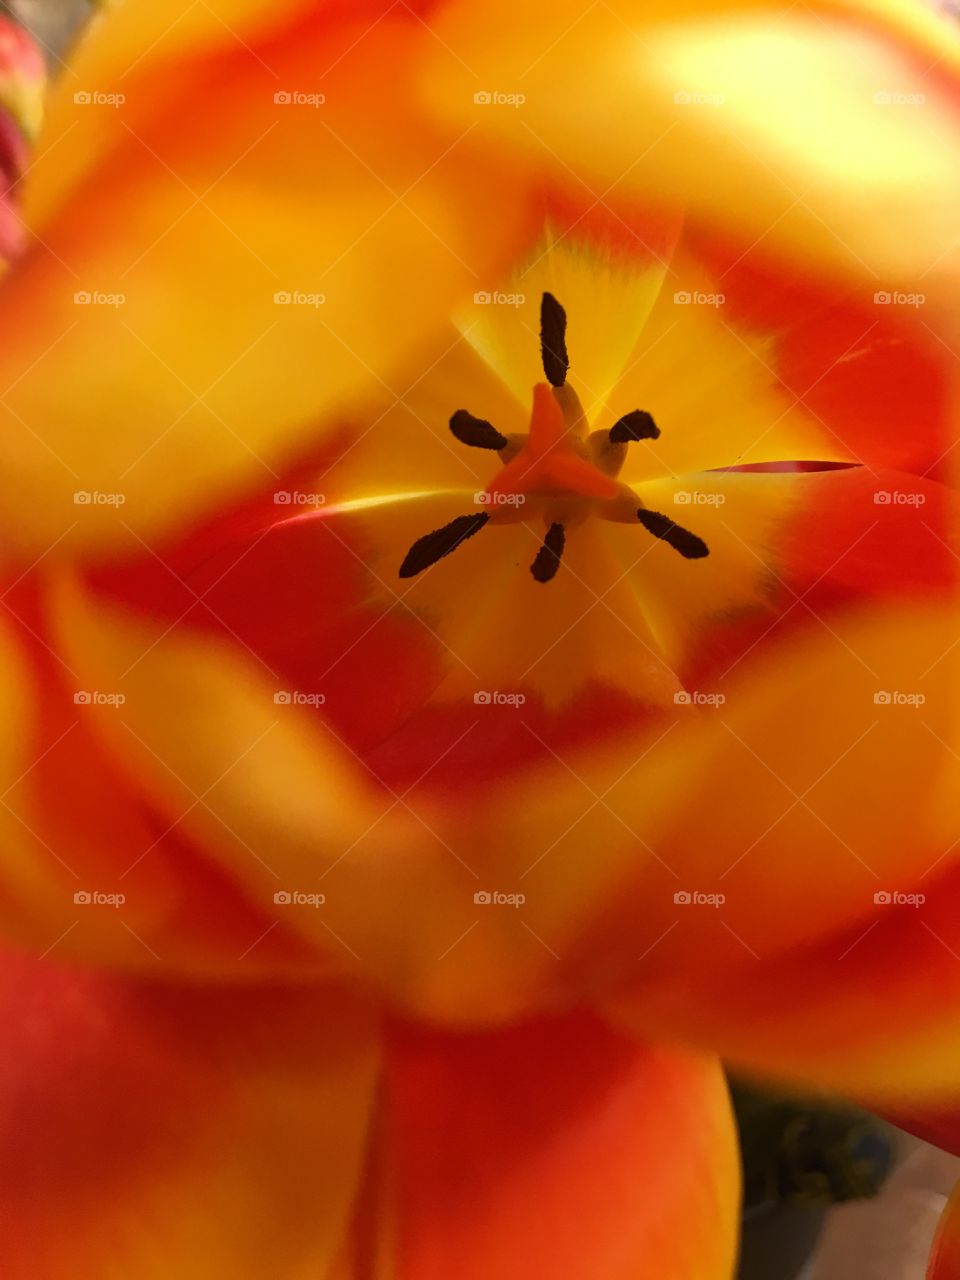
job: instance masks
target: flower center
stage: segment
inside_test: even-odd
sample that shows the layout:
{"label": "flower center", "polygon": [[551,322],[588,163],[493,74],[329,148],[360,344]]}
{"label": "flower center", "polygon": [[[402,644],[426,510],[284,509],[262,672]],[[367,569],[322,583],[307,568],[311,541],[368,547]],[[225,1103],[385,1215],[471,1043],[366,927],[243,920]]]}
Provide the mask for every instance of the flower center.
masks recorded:
{"label": "flower center", "polygon": [[453,551],[488,524],[525,523],[538,518],[545,529],[542,545],[529,569],[536,582],[547,583],[558,573],[568,531],[591,517],[622,523],[637,523],[687,560],[705,558],[710,552],[703,540],[667,516],[643,506],[633,489],[617,480],[631,443],[659,438],[660,431],[649,411],[636,409],[624,415],[610,428],[589,431],[582,404],[567,379],[570,364],[566,344],[566,312],[553,295],[545,291],[541,303],[541,361],[547,381],[535,384],[529,432],[525,435],[504,435],[491,423],[460,408],[450,418],[450,429],[462,445],[498,452],[503,467],[478,498],[482,512],[460,516],[415,541],[400,566],[400,578],[414,577]]}

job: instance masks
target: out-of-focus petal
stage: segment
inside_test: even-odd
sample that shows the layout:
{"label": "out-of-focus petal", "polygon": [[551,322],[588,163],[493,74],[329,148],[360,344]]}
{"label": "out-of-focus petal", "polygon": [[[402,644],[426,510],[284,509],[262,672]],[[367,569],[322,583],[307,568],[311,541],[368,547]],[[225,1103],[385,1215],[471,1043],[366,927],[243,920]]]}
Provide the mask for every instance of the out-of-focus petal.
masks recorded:
{"label": "out-of-focus petal", "polygon": [[[457,850],[468,866],[483,868],[482,885],[525,896],[519,907],[478,910],[476,928],[447,958],[449,990],[456,990],[452,967],[468,989],[470,945],[498,929],[506,942],[528,931],[528,951],[542,962],[543,981],[589,990],[615,982],[635,992],[635,1015],[650,1035],[723,1043],[746,975],[759,984],[758,1003],[768,996],[787,1023],[799,997],[783,1002],[770,976],[776,959],[825,935],[851,933],[847,946],[878,916],[875,893],[912,890],[938,859],[952,866],[957,817],[949,799],[957,775],[943,744],[955,741],[954,674],[945,656],[956,641],[953,618],[935,618],[925,625],[903,614],[879,627],[834,617],[828,630],[813,621],[727,688],[725,703],[680,706],[673,729],[653,739],[623,740],[617,752],[565,752],[557,768],[515,790],[505,787],[470,809]],[[810,963],[796,960],[796,980],[817,1010]],[[744,1016],[739,1057],[744,1057],[764,1021]],[[824,1045],[808,1036],[811,1071]],[[513,837],[509,845],[495,835],[508,816]],[[784,1065],[800,1059],[796,1044]],[[763,1050],[776,1052],[775,1035]]]}
{"label": "out-of-focus petal", "polygon": [[[957,1010],[960,1001],[957,862],[956,633],[954,616],[945,612],[839,629],[836,638],[852,648],[850,665],[863,661],[891,684],[862,719],[863,735],[857,735],[856,705],[874,676],[850,677],[848,695],[823,663],[835,640],[795,645],[792,666],[830,692],[828,699],[809,686],[806,713],[798,716],[772,685],[767,685],[768,715],[787,729],[793,762],[752,736],[732,705],[725,718],[739,736],[730,735],[724,815],[708,837],[711,851],[723,849],[726,864],[704,889],[726,895],[722,902],[698,909],[696,901],[681,903],[642,965],[624,973],[620,1014],[644,1035],[668,1035],[708,1044],[753,1073],[822,1084],[898,1115],[949,1113],[956,1106]],[[778,810],[763,811],[769,800],[756,777],[753,802],[740,785],[749,782],[751,749],[788,786]],[[793,769],[811,766],[816,755],[815,731],[826,745],[826,715],[835,726],[834,750],[807,784]],[[753,839],[742,831],[758,818],[762,825]],[[691,798],[697,807],[706,803],[701,786]],[[753,812],[743,820],[738,811],[752,804]]]}
{"label": "out-of-focus petal", "polygon": [[[956,94],[960,33],[919,4],[828,1],[788,13],[761,5],[738,11],[713,3],[654,5],[622,0],[585,10],[573,0],[518,9],[506,0],[481,8],[462,0],[446,6],[434,22],[444,46],[455,49],[467,66],[440,63],[430,50],[422,76],[423,93],[450,122],[476,124],[492,147],[522,152],[616,209],[620,200],[641,197],[680,201],[706,222],[737,227],[747,249],[759,240],[826,266],[916,284],[921,273],[956,262],[953,209],[960,203],[960,179],[954,162],[960,131]],[[478,84],[488,97],[472,98]]]}
{"label": "out-of-focus petal", "polygon": [[[527,204],[521,183],[516,198],[491,206],[494,188],[465,135],[433,127],[411,100],[411,58],[428,31],[414,18],[326,17],[321,10],[252,49],[234,41],[209,56],[176,64],[176,95],[151,106],[149,77],[127,86],[121,71],[82,90],[68,108],[81,120],[96,112],[105,138],[72,181],[69,200],[46,205],[42,174],[71,146],[68,128],[40,166],[28,221],[37,241],[2,286],[0,376],[7,416],[3,433],[8,539],[39,554],[64,535],[57,554],[72,544],[120,546],[125,553],[244,489],[273,487],[282,461],[323,439],[363,393],[400,392],[406,360],[448,316],[451,306],[496,271],[527,233]],[[373,82],[390,112],[371,115],[368,88]],[[74,97],[75,81],[64,76],[56,92]]]}
{"label": "out-of-focus petal", "polygon": [[43,58],[37,46],[23,27],[0,13],[0,262],[5,264],[14,260],[23,250],[25,238],[19,207],[21,192],[19,183],[28,162],[29,146],[35,135],[42,117],[46,74]]}
{"label": "out-of-focus petal", "polygon": [[[860,920],[778,958],[740,948],[741,960],[736,959],[734,939],[723,969],[706,966],[680,980],[665,974],[661,984],[642,980],[612,1001],[614,1021],[643,1037],[669,1034],[712,1046],[731,1063],[755,1076],[805,1087],[816,1085],[857,1098],[920,1136],[953,1149],[956,1145],[956,1066],[960,1045],[957,1029],[960,988],[957,977],[958,934],[956,904],[959,879],[955,868],[941,876],[888,875]],[[809,894],[796,900],[811,919],[819,913]]]}
{"label": "out-of-focus petal", "polygon": [[[326,41],[335,41],[338,24],[352,22],[375,26],[392,7],[388,0],[216,0],[174,12],[160,0],[143,0],[135,6],[98,4],[79,42],[70,51],[65,74],[70,89],[51,95],[31,183],[30,204],[37,221],[46,221],[72,196],[87,174],[105,159],[119,137],[117,120],[111,111],[79,110],[74,108],[96,106],[93,94],[120,93],[128,126],[159,111],[175,112],[195,86],[196,75],[213,59],[238,56],[278,74],[270,58],[275,47],[302,24],[305,39],[310,31],[320,49]],[[392,17],[414,19],[414,10],[426,9],[432,0],[416,0]],[[335,59],[335,54],[316,64],[318,76]],[[299,88],[306,93],[317,86],[304,84]],[[71,144],[62,147],[68,133]]]}
{"label": "out-of-focus petal", "polygon": [[346,1229],[366,1149],[377,1058],[375,1031],[368,1009],[348,995],[322,990],[240,986],[218,991],[131,983],[116,977],[67,971],[50,959],[39,963],[6,954],[0,972],[0,994],[7,1047],[0,1083],[4,1121],[1,1266],[5,1277],[63,1280],[80,1275],[104,1278],[227,1275],[250,1280],[327,1275]]}
{"label": "out-of-focus petal", "polygon": [[630,1044],[592,1018],[579,1016],[491,1034],[454,1037],[404,1030],[390,1044],[378,1211],[384,1274],[403,1280],[444,1280],[454,1273],[470,1280],[492,1276],[512,1280],[533,1274],[562,1275],[567,1280],[630,1280],[639,1275],[669,1276],[673,1280],[730,1280],[735,1256],[739,1176],[729,1100],[717,1062],[683,1052]]}
{"label": "out-of-focus petal", "polygon": [[[338,967],[353,970],[368,963],[330,923],[339,918],[335,900],[329,914],[316,909],[330,889],[324,877],[357,842],[369,837],[382,851],[408,839],[413,819],[397,806],[394,794],[377,789],[347,750],[298,705],[269,669],[215,641],[173,630],[160,641],[117,613],[100,613],[80,593],[64,591],[56,611],[57,642],[86,686],[104,691],[123,687],[125,699],[121,707],[94,704],[83,707],[86,725],[126,786],[147,802],[161,833],[169,827],[205,848],[213,866],[238,886],[252,909],[265,920],[264,935],[279,924],[309,938]],[[140,859],[121,858],[131,899],[137,891],[137,868],[152,856],[164,857],[163,845],[142,849]],[[305,905],[297,895],[320,895]]]}
{"label": "out-of-focus petal", "polygon": [[[685,888],[728,894],[723,918],[755,951],[778,948],[859,917],[873,891],[870,870],[922,870],[936,855],[912,814],[929,800],[943,750],[926,726],[948,738],[949,712],[935,660],[953,639],[953,630],[917,646],[906,620],[866,647],[837,610],[865,600],[921,601],[952,589],[948,489],[928,481],[859,469],[807,473],[714,473],[682,486],[726,501],[674,504],[674,489],[660,481],[640,488],[715,545],[715,555],[690,565],[630,526],[578,530],[571,570],[542,591],[522,568],[536,538],[525,529],[488,529],[423,577],[413,591],[394,578],[400,546],[458,513],[450,495],[296,515],[173,576],[169,567],[97,578],[95,597],[136,611],[139,641],[119,670],[158,640],[143,664],[155,680],[171,645],[170,626],[189,635],[191,652],[203,653],[201,633],[213,632],[217,646],[243,644],[307,705],[285,711],[317,722],[318,742],[342,749],[373,793],[314,859],[332,914],[296,916],[297,928],[333,927],[402,1000],[450,1017],[500,1016],[557,988],[594,992],[674,924],[682,924],[646,964],[696,966],[705,956],[739,960],[740,944],[718,921],[704,933],[704,916],[678,914],[672,896]],[[808,892],[827,874],[834,889],[809,919],[796,911],[779,857],[790,861],[789,882]],[[853,809],[849,797],[895,760],[899,782]],[[920,689],[929,697],[921,720],[912,706],[878,706],[878,693]],[[136,730],[172,763],[180,712],[173,712],[161,747],[146,719]],[[476,904],[476,893],[524,894],[522,910]],[[622,592],[598,601],[597,565]],[[476,598],[503,601],[477,616]],[[794,802],[824,774],[808,805]]]}
{"label": "out-of-focus petal", "polygon": [[0,105],[10,116],[15,124],[28,139],[34,139],[42,119],[46,74],[44,60],[39,48],[28,32],[20,24],[0,15]]}

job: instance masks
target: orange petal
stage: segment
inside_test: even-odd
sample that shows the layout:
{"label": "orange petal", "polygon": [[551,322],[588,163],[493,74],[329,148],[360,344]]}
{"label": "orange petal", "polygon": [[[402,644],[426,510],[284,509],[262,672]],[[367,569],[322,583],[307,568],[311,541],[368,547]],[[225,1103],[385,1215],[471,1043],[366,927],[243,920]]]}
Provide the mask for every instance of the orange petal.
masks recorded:
{"label": "orange petal", "polygon": [[105,1277],[181,1275],[193,1280],[219,1275],[244,1278],[327,1276],[347,1225],[365,1152],[377,1058],[375,1033],[368,1011],[351,997],[320,989],[246,988],[221,991],[131,983],[115,977],[73,972],[7,955],[0,970],[0,999],[8,1048],[0,1081],[6,1117],[0,1256],[5,1277],[63,1280],[79,1275]]}
{"label": "orange petal", "polygon": [[567,1280],[631,1280],[641,1274],[679,1280],[729,1280],[733,1270],[738,1222],[738,1162],[729,1099],[716,1061],[669,1049],[631,1045],[588,1016],[577,1016],[496,1033],[453,1037],[401,1029],[390,1046],[379,1216],[384,1273],[405,1280],[481,1279],[516,1280],[534,1274],[562,1275]]}

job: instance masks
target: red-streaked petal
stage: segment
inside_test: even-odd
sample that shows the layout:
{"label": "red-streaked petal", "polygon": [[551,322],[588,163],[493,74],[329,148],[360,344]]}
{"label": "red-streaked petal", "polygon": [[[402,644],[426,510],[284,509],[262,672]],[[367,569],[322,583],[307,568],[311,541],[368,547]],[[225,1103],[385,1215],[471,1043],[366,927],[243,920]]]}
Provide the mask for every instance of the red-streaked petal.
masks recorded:
{"label": "red-streaked petal", "polygon": [[[10,484],[3,506],[8,538],[34,559],[55,544],[128,550],[137,536],[148,542],[273,481],[289,460],[334,434],[354,412],[357,398],[394,388],[457,303],[531,238],[526,187],[518,182],[515,199],[497,202],[488,172],[470,153],[469,139],[432,126],[414,100],[411,63],[429,30],[400,5],[391,17],[316,10],[250,49],[236,40],[153,70],[176,94],[155,100],[150,74],[127,86],[120,66],[79,94],[69,76],[57,84],[73,114],[102,121],[94,149],[77,152],[66,200],[49,199],[42,181],[28,223],[37,238],[0,289],[0,380],[7,389],[0,478]],[[45,163],[56,168],[72,152],[68,126]],[[391,108],[387,116],[370,109],[372,83]],[[131,104],[83,101],[90,93],[125,96]],[[326,99],[313,105],[291,100],[300,93]]]}
{"label": "red-streaked petal", "polygon": [[[915,490],[926,504],[874,504],[874,480],[864,470],[797,474],[720,474],[696,479],[730,501],[683,508],[717,527],[717,561],[700,600],[694,583],[682,594],[675,657],[688,645],[698,705],[676,705],[668,688],[658,710],[626,704],[598,682],[558,711],[530,697],[525,704],[474,702],[474,691],[511,690],[510,672],[475,665],[524,657],[527,667],[578,621],[577,612],[540,587],[511,559],[486,561],[484,572],[505,581],[504,613],[475,612],[488,587],[469,574],[514,531],[488,528],[435,570],[447,586],[419,618],[387,592],[391,526],[402,520],[409,539],[457,514],[453,507],[421,524],[414,517],[419,501],[297,518],[252,543],[210,560],[190,583],[203,605],[159,565],[156,591],[137,598],[137,611],[160,608],[160,617],[140,618],[121,671],[158,640],[133,676],[163,683],[162,732],[138,711],[137,732],[172,766],[193,776],[193,755],[208,748],[183,744],[176,726],[196,717],[196,697],[166,671],[178,633],[202,666],[209,628],[229,647],[246,643],[279,689],[327,699],[315,709],[286,707],[291,726],[315,717],[333,755],[346,743],[348,770],[375,793],[358,808],[356,828],[339,827],[340,857],[323,818],[282,838],[284,873],[326,875],[332,915],[306,914],[295,922],[320,939],[324,921],[406,1001],[460,1019],[526,1005],[554,988],[596,990],[675,922],[674,891],[718,889],[713,880],[735,865],[726,921],[755,950],[778,949],[857,919],[872,888],[865,867],[922,870],[936,855],[912,814],[926,805],[943,750],[909,708],[891,707],[877,719],[876,693],[924,687],[930,695],[925,721],[942,737],[950,736],[936,636],[914,647],[910,625],[889,619],[890,643],[862,639],[842,609],[885,593],[891,603],[950,591],[954,561],[938,536],[949,506],[949,492],[929,482]],[[718,924],[714,930],[677,929],[649,964],[693,968],[707,956],[736,962],[741,944]],[[639,677],[629,632],[583,590],[586,623],[606,622],[595,649],[625,689]],[[643,535],[660,569],[634,607],[651,609],[655,584],[661,586],[656,632],[663,640],[672,575],[697,571],[638,529],[610,528],[619,539]],[[221,813],[257,849],[279,813],[255,814],[242,787]],[[863,810],[849,804],[895,758],[900,786]],[[809,891],[829,867],[833,892],[809,918],[795,912],[793,890]],[[264,887],[257,865],[206,823],[224,869],[234,864]],[[474,906],[475,892],[525,892],[528,902],[521,914]],[[819,815],[792,801],[825,774]],[[462,632],[443,631],[451,598],[462,607]],[[574,649],[554,670],[569,682],[580,674]],[[883,493],[913,481],[883,475]],[[460,701],[436,694],[458,678]],[[623,629],[622,649],[598,643]],[[535,627],[553,622],[537,651]],[[357,723],[372,737],[361,743],[350,732]],[[281,806],[284,825],[301,806]],[[161,639],[186,609],[190,617]]]}
{"label": "red-streaked petal", "polygon": [[[846,691],[824,663],[831,641],[795,646],[792,661],[807,671],[807,707],[788,701],[774,683],[766,686],[769,724],[779,721],[783,742],[746,733],[739,707],[728,706],[728,759],[714,764],[725,794],[691,793],[691,807],[706,810],[703,837],[726,864],[705,889],[725,895],[718,903],[698,905],[688,892],[632,974],[624,971],[618,1014],[644,1036],[670,1036],[709,1046],[753,1074],[823,1085],[893,1114],[948,1114],[956,1107],[960,954],[956,723],[956,626],[952,613],[880,618],[838,631],[836,638],[878,674],[902,676],[862,713],[863,737],[856,737],[856,675]],[[751,758],[792,784],[781,805],[773,805],[758,775],[750,795]],[[811,764],[832,731],[836,748],[807,788],[791,770]],[[861,699],[867,701],[872,674],[864,675]],[[739,834],[758,821],[757,837]]]}
{"label": "red-streaked petal", "polygon": [[[664,729],[681,687],[718,691],[796,627],[863,598],[922,599],[951,587],[955,562],[950,550],[952,493],[939,484],[905,475],[858,468],[814,473],[711,473],[638,484],[638,500],[703,536],[712,554],[697,563],[686,563],[639,526],[589,520],[570,531],[558,577],[545,588],[527,572],[544,535],[540,520],[488,527],[411,582],[397,578],[403,555],[419,537],[463,514],[482,510],[470,489],[310,507],[273,506],[260,511],[260,527],[214,553],[179,547],[166,564],[154,558],[97,578],[97,588],[132,605],[159,638],[171,624],[214,631],[249,648],[276,676],[280,687],[325,696],[321,713],[388,785],[410,784],[430,768],[430,786],[455,787],[466,773],[472,786],[557,750],[562,754],[637,724],[638,732]],[[479,488],[497,469],[484,450],[466,450]],[[478,710],[476,698],[496,692],[510,700]],[[338,485],[336,467],[316,487]],[[452,755],[437,759],[464,734]]]}
{"label": "red-streaked petal", "polygon": [[[703,227],[687,230],[688,250],[723,296],[722,319],[762,366],[791,412],[816,426],[822,441],[819,459],[844,458],[875,468],[892,467],[938,476],[954,442],[957,391],[954,356],[931,326],[934,322],[919,282],[913,291],[891,288],[888,281],[871,277],[866,281],[823,280],[809,272],[800,258],[772,255],[764,240],[751,247]],[[762,441],[784,437],[785,422],[771,419]],[[794,453],[788,456],[800,460],[814,455]]]}

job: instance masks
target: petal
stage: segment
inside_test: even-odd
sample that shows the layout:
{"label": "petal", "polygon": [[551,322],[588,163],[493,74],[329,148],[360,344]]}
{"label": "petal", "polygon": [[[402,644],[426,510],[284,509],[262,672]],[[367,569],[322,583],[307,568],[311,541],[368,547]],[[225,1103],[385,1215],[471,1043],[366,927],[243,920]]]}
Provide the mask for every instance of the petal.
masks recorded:
{"label": "petal", "polygon": [[[732,704],[724,716],[731,727],[723,801],[698,786],[692,804],[714,817],[710,849],[722,848],[725,866],[710,884],[726,897],[708,911],[684,900],[662,938],[652,931],[650,957],[625,982],[617,1012],[642,1035],[670,1035],[711,1047],[750,1072],[850,1093],[895,1116],[950,1114],[956,1105],[957,1011],[960,994],[956,793],[955,624],[946,612],[896,621],[883,617],[838,631],[854,666],[864,661],[879,675],[895,678],[894,688],[861,719],[865,735],[857,741],[855,676],[848,694],[826,663],[833,641],[797,643],[791,661],[806,673],[788,699],[770,682],[765,689],[771,736],[753,739]],[[790,769],[814,762],[816,732],[826,745],[828,717],[836,729],[832,760],[824,749],[817,775],[806,788]],[[761,791],[761,765],[791,785],[781,806]],[[782,743],[773,742],[773,722],[781,724]],[[802,688],[807,679],[807,707],[801,711]],[[751,758],[758,766],[750,795]],[[741,831],[758,820],[756,836]]]}
{"label": "petal", "polygon": [[492,1034],[450,1037],[404,1030],[393,1041],[389,1055],[380,1221],[388,1272],[400,1279],[437,1280],[455,1273],[469,1279],[495,1275],[507,1280],[536,1273],[611,1280],[655,1273],[676,1280],[725,1280],[732,1275],[736,1244],[739,1181],[735,1137],[725,1084],[717,1063],[678,1051],[627,1044],[592,1018],[580,1016]]}
{"label": "petal", "polygon": [[[777,1052],[780,1042],[760,1016],[733,1018],[745,984],[756,984],[756,1003],[772,1002],[788,1022],[799,996],[784,1001],[769,976],[779,959],[795,968],[793,989],[807,990],[813,1017],[830,986],[810,987],[811,958],[801,949],[824,941],[832,961],[878,918],[874,894],[895,890],[911,893],[936,861],[955,865],[956,807],[947,799],[956,780],[952,664],[943,658],[955,643],[956,629],[950,618],[886,614],[881,628],[857,617],[832,619],[830,629],[803,628],[727,687],[725,703],[679,706],[673,723],[653,737],[626,736],[606,750],[564,752],[557,767],[503,785],[470,808],[454,848],[468,866],[481,869],[480,888],[501,893],[476,912],[474,929],[445,959],[445,989],[426,974],[422,998],[447,1002],[460,981],[462,1006],[471,990],[470,949],[498,931],[504,954],[527,937],[525,974],[539,964],[541,989],[592,992],[620,984],[631,996],[636,1025],[657,1038],[691,1040],[742,1061],[762,1039],[764,1053]],[[809,1034],[801,1054],[800,1033],[777,1063],[812,1074],[829,1043]],[[863,1088],[870,1076],[852,1041],[837,1049]],[[953,1067],[931,1055],[915,1065],[921,1077]],[[735,1020],[742,1038],[735,1055],[724,1036]],[[888,1083],[893,1068],[875,1052],[877,1077]],[[928,986],[927,1001],[936,1001],[943,983]],[[882,982],[874,993],[874,1004],[888,997]],[[850,940],[832,950],[835,935],[848,935]],[[895,1041],[895,1023],[882,1022]]]}
{"label": "petal", "polygon": [[[526,199],[509,200],[490,217],[491,183],[464,138],[432,129],[412,100],[409,63],[418,42],[431,38],[419,20],[341,18],[334,24],[321,11],[251,52],[235,42],[211,55],[176,65],[176,103],[152,102],[149,76],[119,106],[74,103],[74,114],[98,112],[110,122],[65,202],[29,217],[38,242],[1,287],[0,382],[7,389],[4,467],[10,536],[39,555],[63,533],[64,544],[130,546],[130,529],[148,541],[240,490],[274,485],[280,461],[325,439],[361,395],[394,388],[406,362],[484,273],[494,271],[527,233]],[[368,84],[392,107],[386,118],[370,114]],[[124,93],[120,72],[90,88],[99,94]],[[316,107],[275,99],[294,92],[326,95]],[[74,94],[74,82],[59,81],[59,94]],[[67,129],[50,163],[69,145]],[[70,412],[63,411],[63,387],[70,390]]]}
{"label": "petal", "polygon": [[[462,511],[450,496],[327,506],[286,520],[173,576],[169,565],[139,580],[98,579],[97,591],[137,609],[140,639],[120,671],[157,640],[144,665],[164,682],[163,711],[196,694],[158,675],[175,627],[197,655],[211,630],[221,645],[247,645],[283,689],[325,700],[310,711],[328,744],[343,744],[379,800],[356,801],[357,826],[344,823],[316,860],[333,915],[296,917],[318,937],[325,920],[401,999],[442,1017],[501,1016],[557,990],[595,991],[676,922],[675,891],[728,889],[725,921],[753,950],[773,949],[858,918],[872,890],[870,870],[929,865],[937,833],[918,841],[912,810],[927,804],[943,750],[929,729],[949,740],[949,716],[935,660],[951,640],[914,647],[907,622],[871,655],[840,611],[858,601],[925,599],[952,589],[955,563],[947,545],[949,494],[941,485],[860,469],[812,473],[712,473],[683,485],[724,502],[676,504],[665,481],[644,487],[645,498],[705,535],[714,552],[692,566],[636,527],[581,528],[570,542],[573,569],[544,592],[524,571],[526,529],[488,528],[408,588],[393,586],[401,547]],[[724,962],[743,948],[719,923],[707,932],[691,922],[648,962],[695,966],[705,953]],[[174,768],[195,770],[177,739],[178,709],[159,737],[146,716],[137,730]],[[888,790],[865,816],[848,802],[896,759],[906,796]],[[224,820],[260,850],[276,813],[250,824],[246,788]],[[809,890],[833,866],[836,893],[807,918],[794,910],[794,886]],[[878,691],[926,689],[924,722],[903,706],[878,717]],[[302,875],[302,850],[330,825],[318,805],[316,832],[294,839],[285,871]],[[488,908],[483,893],[525,894],[523,911]],[[794,803],[823,773],[822,805]],[[928,501],[875,503],[876,494],[902,491]],[[785,722],[808,727],[808,738],[782,732]],[[740,891],[713,882],[730,868]]]}
{"label": "petal", "polygon": [[244,969],[303,964],[310,954],[260,904],[245,897],[180,824],[190,809],[204,802],[184,788],[181,808],[174,814],[153,804],[130,769],[126,751],[111,752],[101,730],[109,723],[121,738],[137,741],[123,710],[126,698],[118,672],[99,684],[87,668],[82,676],[51,631],[40,584],[26,577],[4,593],[2,690],[5,728],[0,823],[3,827],[2,926],[5,937],[38,952],[56,944],[62,957],[138,970],[161,965],[206,975],[235,969],[241,957]]}
{"label": "petal", "polygon": [[469,342],[516,397],[529,417],[532,386],[543,380],[539,341],[541,297],[548,291],[559,301],[568,316],[567,340],[571,357],[571,375],[589,422],[594,423],[646,326],[671,265],[680,220],[647,214],[626,224],[575,208],[554,207],[549,211],[544,235],[495,290],[475,295],[474,305],[460,310],[457,323]]}
{"label": "petal", "polygon": [[[815,424],[821,434],[819,459],[837,458],[934,474],[950,456],[954,435],[956,389],[953,356],[937,332],[924,294],[880,287],[888,282],[874,277],[865,282],[813,276],[804,260],[745,251],[743,244],[711,227],[687,231],[688,251],[723,299],[719,314],[727,330],[763,369],[771,385],[784,400],[783,409],[765,425],[759,443],[765,445],[771,435],[786,443],[784,423],[794,424],[798,416]],[[719,413],[726,409],[726,399],[718,395],[714,402]],[[793,452],[780,457],[813,458],[814,454]]]}
{"label": "petal", "polygon": [[[124,118],[130,125],[160,108],[170,111],[193,74],[189,62],[232,54],[252,60],[269,61],[269,52],[311,9],[310,0],[278,0],[277,4],[256,0],[217,0],[177,13],[174,19],[162,0],[145,0],[134,7],[113,6],[96,14],[69,55],[68,74],[71,92],[52,93],[46,106],[45,125],[36,156],[30,198],[36,218],[45,221],[70,198],[87,173],[98,165],[116,142],[118,122],[114,111],[76,110],[77,106],[88,108],[98,104],[76,100],[76,95],[122,91]],[[344,0],[324,0],[320,16],[322,32],[328,39],[349,12]],[[352,0],[353,16],[376,22],[389,6],[382,0]],[[69,132],[70,148],[58,149]]]}
{"label": "petal", "polygon": [[131,983],[117,978],[72,972],[7,955],[0,976],[3,1017],[9,1049],[0,1083],[5,1113],[2,1257],[4,1275],[62,1280],[80,1274],[115,1280],[127,1275],[201,1277],[215,1275],[260,1278],[327,1275],[349,1219],[367,1140],[377,1053],[369,1011],[350,997],[323,990],[238,987],[228,992]]}
{"label": "petal", "polygon": [[836,612],[862,602],[935,601],[956,591],[958,517],[960,513],[954,489],[906,473],[860,467],[808,472],[720,472],[637,486],[649,506],[666,511],[705,539],[712,552],[701,575],[685,575],[653,555],[644,561],[644,592],[662,644],[689,688],[722,690],[730,675],[749,673],[750,664],[787,638],[793,629],[814,623],[828,633]]}
{"label": "petal", "polygon": [[671,275],[608,403],[604,423],[639,405],[651,411],[661,429],[660,439],[631,450],[623,475],[625,480],[721,467],[792,461],[839,461],[927,472],[942,461],[953,437],[952,356],[923,320],[920,307],[878,303],[877,281],[855,286],[813,280],[795,260],[762,267],[735,242],[688,231],[671,261]]}
{"label": "petal", "polygon": [[[505,0],[481,10],[462,0],[448,5],[437,18],[437,35],[463,58],[470,70],[429,57],[423,72],[424,92],[449,121],[474,124],[501,153],[522,152],[613,209],[655,191],[658,200],[680,202],[708,225],[734,226],[748,249],[761,237],[777,250],[826,267],[911,282],[936,265],[947,278],[956,268],[952,210],[960,199],[960,183],[954,162],[960,128],[956,99],[960,38],[954,27],[916,4],[824,2],[802,11],[759,6],[740,12],[715,4],[652,5],[623,0],[586,11],[573,0],[520,12]],[[473,96],[475,84],[522,99],[516,108]]]}
{"label": "petal", "polygon": [[[219,642],[172,629],[160,640],[118,613],[100,611],[80,591],[64,586],[55,594],[56,643],[88,690],[125,690],[123,706],[88,705],[84,721],[97,746],[141,806],[146,802],[162,833],[173,829],[205,852],[215,871],[239,889],[248,911],[234,927],[250,929],[252,912],[265,923],[233,957],[233,969],[247,965],[247,956],[278,924],[310,939],[326,965],[352,971],[371,962],[369,954],[358,955],[336,925],[344,905],[331,901],[331,914],[318,911],[326,895],[325,875],[362,839],[382,852],[408,840],[412,818],[397,809],[396,796],[376,789],[346,750],[270,678],[270,671]],[[145,848],[131,842],[116,850],[115,876],[123,870],[131,899],[149,897],[136,875],[149,855],[161,862],[157,873],[168,890],[189,891],[191,866],[181,867],[179,846],[155,842]],[[219,904],[225,916],[235,905],[231,894]],[[163,867],[164,855],[172,856],[173,866]],[[154,958],[168,964],[172,957],[162,954]],[[287,962],[309,960],[294,953]]]}

